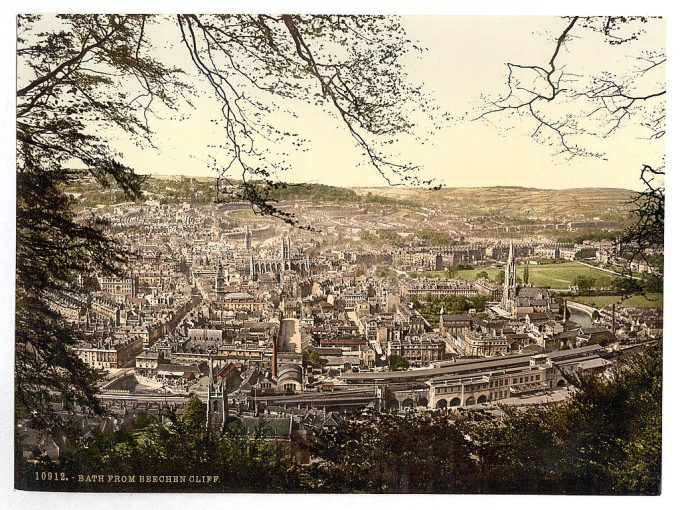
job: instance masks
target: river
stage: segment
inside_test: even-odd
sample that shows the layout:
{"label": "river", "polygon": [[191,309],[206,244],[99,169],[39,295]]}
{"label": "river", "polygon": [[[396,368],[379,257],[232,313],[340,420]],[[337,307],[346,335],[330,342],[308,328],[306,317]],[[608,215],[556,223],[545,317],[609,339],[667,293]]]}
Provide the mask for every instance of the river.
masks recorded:
{"label": "river", "polygon": [[592,320],[589,314],[579,309],[568,306],[568,309],[570,313],[568,319],[578,324],[583,327],[588,327],[592,326]]}

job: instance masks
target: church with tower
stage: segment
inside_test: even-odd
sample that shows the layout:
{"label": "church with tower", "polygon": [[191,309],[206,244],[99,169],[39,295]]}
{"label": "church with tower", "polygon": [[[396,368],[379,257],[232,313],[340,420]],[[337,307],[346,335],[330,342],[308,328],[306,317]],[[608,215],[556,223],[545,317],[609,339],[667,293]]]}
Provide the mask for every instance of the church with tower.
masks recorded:
{"label": "church with tower", "polygon": [[295,271],[303,275],[310,275],[310,261],[308,257],[304,257],[299,252],[295,257],[292,252],[290,238],[284,236],[281,240],[278,258],[270,258],[266,259],[256,258],[251,252],[250,259],[250,274],[252,279],[256,280],[258,276],[267,273],[272,273],[278,276],[285,271]]}
{"label": "church with tower", "polygon": [[516,279],[516,268],[515,253],[513,244],[511,241],[507,261],[505,267],[505,272],[501,306],[507,313],[516,318],[526,316],[526,314],[545,313],[551,315],[559,311],[559,304],[555,302],[550,294],[548,289],[529,285],[518,285]]}
{"label": "church with tower", "polygon": [[225,383],[223,380],[216,384],[213,371],[213,360],[211,355],[208,360],[209,366],[209,374],[207,400],[206,419],[206,427],[209,429],[215,429],[221,431],[225,428],[228,416],[228,406],[227,393],[225,387]]}
{"label": "church with tower", "polygon": [[517,290],[516,279],[516,267],[513,244],[511,240],[508,257],[505,268],[503,291],[501,305],[503,309],[510,313],[512,313]]}

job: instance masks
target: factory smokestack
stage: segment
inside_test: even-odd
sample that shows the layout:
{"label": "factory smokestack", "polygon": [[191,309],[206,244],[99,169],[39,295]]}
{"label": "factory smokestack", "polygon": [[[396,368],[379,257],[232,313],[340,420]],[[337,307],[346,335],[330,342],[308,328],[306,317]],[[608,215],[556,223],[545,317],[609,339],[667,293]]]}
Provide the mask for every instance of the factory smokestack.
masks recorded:
{"label": "factory smokestack", "polygon": [[278,355],[277,348],[278,338],[274,338],[273,342],[272,359],[272,363],[271,370],[272,378],[277,378],[278,374],[278,369],[277,365],[278,361],[277,359]]}

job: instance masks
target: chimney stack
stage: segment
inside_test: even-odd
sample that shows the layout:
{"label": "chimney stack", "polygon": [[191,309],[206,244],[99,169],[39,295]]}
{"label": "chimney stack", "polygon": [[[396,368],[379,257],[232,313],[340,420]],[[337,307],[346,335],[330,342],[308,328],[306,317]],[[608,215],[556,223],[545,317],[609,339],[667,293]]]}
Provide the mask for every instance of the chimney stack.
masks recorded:
{"label": "chimney stack", "polygon": [[272,359],[272,366],[271,368],[272,378],[277,378],[278,374],[277,359],[278,355],[277,348],[278,338],[274,338],[273,342]]}
{"label": "chimney stack", "polygon": [[564,298],[564,302],[563,307],[564,305],[563,314],[563,322],[566,323],[567,319],[568,300]]}
{"label": "chimney stack", "polygon": [[612,304],[612,309],[611,328],[611,332],[614,336],[615,334],[615,323],[616,309],[616,305],[614,304]]}

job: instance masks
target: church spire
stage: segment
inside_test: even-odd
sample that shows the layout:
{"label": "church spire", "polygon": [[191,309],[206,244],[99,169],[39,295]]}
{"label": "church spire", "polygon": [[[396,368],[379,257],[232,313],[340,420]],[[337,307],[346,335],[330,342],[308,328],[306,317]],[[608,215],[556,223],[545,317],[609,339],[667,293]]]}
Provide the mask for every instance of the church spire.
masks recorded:
{"label": "church spire", "polygon": [[505,268],[504,283],[501,307],[507,311],[512,313],[515,298],[516,288],[516,275],[515,258],[513,242],[511,240],[509,249],[508,258]]}

